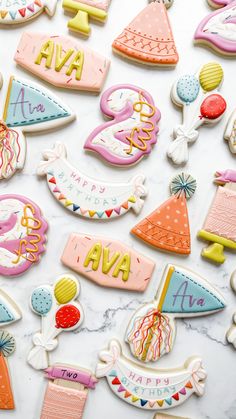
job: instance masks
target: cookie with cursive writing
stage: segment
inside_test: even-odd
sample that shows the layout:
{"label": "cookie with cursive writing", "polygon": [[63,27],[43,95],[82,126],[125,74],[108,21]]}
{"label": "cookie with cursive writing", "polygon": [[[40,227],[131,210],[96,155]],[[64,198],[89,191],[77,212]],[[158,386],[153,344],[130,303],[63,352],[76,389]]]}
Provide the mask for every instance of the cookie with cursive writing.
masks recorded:
{"label": "cookie with cursive writing", "polygon": [[23,196],[10,194],[8,195],[0,195],[0,274],[8,277],[20,275],[26,271],[32,266],[39,262],[41,254],[45,251],[46,233],[48,226],[47,222],[43,217],[40,209],[33,201]]}
{"label": "cookie with cursive writing", "polygon": [[68,123],[75,119],[75,114],[67,106],[63,104],[59,98],[43,87],[30,81],[20,79],[13,76],[10,78],[2,120],[0,122],[0,142],[2,146],[0,149],[0,158],[1,162],[0,171],[0,179],[8,179],[18,170],[23,169],[26,155],[26,145],[24,133],[33,133],[48,130],[59,127]]}
{"label": "cookie with cursive writing", "polygon": [[58,87],[96,92],[100,92],[107,76],[110,64],[110,61],[106,58],[86,47],[82,43],[78,43],[76,39],[60,35],[54,35],[30,32],[25,32],[22,36],[16,51],[14,58],[17,64],[53,85]]}
{"label": "cookie with cursive writing", "polygon": [[197,357],[188,358],[183,367],[172,369],[164,369],[144,368],[138,364],[130,360],[123,355],[120,343],[116,339],[109,342],[109,349],[99,352],[99,357],[101,361],[97,364],[96,373],[97,378],[106,377],[109,386],[113,393],[122,400],[132,406],[145,410],[164,410],[179,406],[195,393],[196,395],[200,396],[204,395],[205,381],[207,375],[203,367],[201,358]]}
{"label": "cookie with cursive writing", "polygon": [[130,347],[132,354],[139,360],[145,362],[156,361],[164,355],[169,353],[173,348],[176,332],[175,318],[184,318],[201,316],[215,313],[225,308],[225,303],[223,298],[217,290],[199,275],[185,268],[175,265],[167,265],[166,267],[154,301],[143,306],[133,315],[126,332],[126,340]]}
{"label": "cookie with cursive writing", "polygon": [[157,140],[157,134],[159,130],[158,125],[161,116],[160,112],[157,108],[151,95],[141,88],[131,85],[117,85],[110,88],[103,93],[100,104],[101,110],[105,116],[113,120],[100,125],[89,136],[85,143],[84,148],[87,150],[95,151],[111,164],[123,166],[135,164],[145,155],[150,153]]}
{"label": "cookie with cursive writing", "polygon": [[47,177],[48,187],[57,201],[64,207],[76,215],[78,215],[92,219],[100,219],[107,220],[124,214],[131,209],[136,213],[140,212],[144,203],[143,197],[148,193],[144,186],[145,176],[141,174],[135,176],[128,182],[118,182],[120,183],[99,181],[84,174],[67,162],[67,154],[64,144],[57,142],[52,150],[45,150],[43,154],[44,160],[40,162],[38,169],[38,175]]}
{"label": "cookie with cursive writing", "polygon": [[35,18],[39,15],[45,11],[50,17],[54,15],[56,11],[57,4],[57,0],[1,0],[0,5],[1,8],[0,13],[0,24],[3,25],[19,24],[24,23]]}

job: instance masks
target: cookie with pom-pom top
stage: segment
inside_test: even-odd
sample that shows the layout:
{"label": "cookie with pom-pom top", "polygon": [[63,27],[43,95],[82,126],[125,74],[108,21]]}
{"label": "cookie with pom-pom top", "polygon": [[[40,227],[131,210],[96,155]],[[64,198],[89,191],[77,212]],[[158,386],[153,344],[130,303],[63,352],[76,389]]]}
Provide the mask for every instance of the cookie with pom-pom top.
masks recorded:
{"label": "cookie with pom-pom top", "polygon": [[0,333],[0,410],[12,410],[15,408],[13,395],[11,387],[10,378],[7,363],[5,358],[9,357],[15,350],[15,346],[16,346],[14,337],[10,333],[6,331],[1,330]]}

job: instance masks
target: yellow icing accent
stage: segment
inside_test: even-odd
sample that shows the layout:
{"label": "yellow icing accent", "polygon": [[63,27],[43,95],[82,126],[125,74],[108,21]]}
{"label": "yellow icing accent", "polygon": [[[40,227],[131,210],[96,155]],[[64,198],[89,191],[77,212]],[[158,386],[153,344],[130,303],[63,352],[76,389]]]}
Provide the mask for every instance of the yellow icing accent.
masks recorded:
{"label": "yellow icing accent", "polygon": [[130,255],[127,252],[126,255],[125,253],[117,264],[112,275],[113,277],[117,278],[119,274],[120,271],[123,272],[122,276],[122,280],[126,282],[129,278],[130,269],[131,261]]}
{"label": "yellow icing accent", "polygon": [[131,196],[128,200],[129,202],[134,203],[136,202],[136,198],[133,196]]}
{"label": "yellow icing accent", "polygon": [[92,217],[96,214],[96,211],[89,210],[89,214],[91,218]]}
{"label": "yellow icing accent", "polygon": [[66,200],[64,204],[65,206],[66,207],[67,207],[73,204],[73,202],[69,200]]}
{"label": "yellow icing accent", "polygon": [[166,294],[168,290],[171,278],[175,270],[173,266],[171,266],[168,271],[164,286],[162,291],[158,306],[158,310],[161,312],[162,311],[162,307],[166,296]]}
{"label": "yellow icing accent", "polygon": [[49,40],[43,45],[42,46],[40,52],[37,57],[35,61],[35,64],[40,65],[44,57],[46,59],[46,63],[45,66],[50,69],[51,67],[54,51],[54,42],[50,40]]}
{"label": "yellow icing accent", "polygon": [[63,67],[73,54],[75,51],[76,50],[70,49],[67,51],[66,52],[62,58],[62,45],[57,44],[56,47],[56,53],[55,70],[58,72],[60,72]]}
{"label": "yellow icing accent", "polygon": [[84,62],[84,52],[82,51],[78,51],[72,62],[70,64],[68,69],[66,73],[66,75],[70,76],[71,75],[73,70],[76,70],[76,80],[80,80],[82,75],[83,66]]}
{"label": "yellow icing accent", "polygon": [[120,252],[115,252],[109,260],[109,257],[110,249],[106,247],[103,250],[103,254],[102,271],[105,275],[106,274],[109,272],[112,267],[116,262],[120,256]]}
{"label": "yellow icing accent", "polygon": [[7,119],[7,111],[9,107],[10,96],[11,94],[12,85],[14,78],[14,76],[10,76],[12,77],[10,78],[7,92],[5,102],[3,116],[3,120],[6,121]]}
{"label": "yellow icing accent", "polygon": [[136,401],[140,400],[140,398],[135,396],[132,396],[132,402],[136,402]]}
{"label": "yellow icing accent", "polygon": [[101,21],[105,21],[107,17],[107,13],[105,11],[92,6],[87,5],[73,0],[63,0],[62,7],[67,11],[76,13],[76,16],[68,22],[68,27],[72,30],[83,33],[85,35],[89,35],[90,31],[89,20],[89,16],[95,20]]}
{"label": "yellow icing accent", "polygon": [[65,278],[60,279],[57,283],[54,290],[54,294],[56,299],[59,304],[66,304],[72,300],[75,296],[77,293],[77,286],[76,282],[72,279],[68,277],[63,277]]}
{"label": "yellow icing accent", "polygon": [[88,267],[89,263],[92,262],[92,268],[95,272],[98,269],[101,256],[102,252],[102,247],[101,243],[96,243],[90,250],[87,255],[84,262],[84,267]]}
{"label": "yellow icing accent", "polygon": [[208,232],[204,230],[200,230],[198,233],[198,237],[202,238],[213,243],[202,251],[202,256],[206,258],[210,259],[218,263],[224,263],[225,259],[226,259],[224,255],[224,247],[226,247],[231,249],[236,250],[236,242],[233,241]]}
{"label": "yellow icing accent", "polygon": [[199,76],[199,80],[201,85],[204,90],[208,92],[213,90],[217,88],[221,83],[224,75],[223,70],[220,64],[213,62],[212,62],[203,66]]}

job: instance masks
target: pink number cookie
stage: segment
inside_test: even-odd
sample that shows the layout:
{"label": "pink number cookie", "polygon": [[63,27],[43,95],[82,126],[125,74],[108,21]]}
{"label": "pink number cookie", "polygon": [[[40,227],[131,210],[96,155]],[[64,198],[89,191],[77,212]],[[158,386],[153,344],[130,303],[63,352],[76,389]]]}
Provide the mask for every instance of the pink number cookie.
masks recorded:
{"label": "pink number cookie", "polygon": [[23,196],[10,194],[12,195],[0,195],[0,274],[6,276],[16,276],[23,273],[36,263],[39,262],[41,254],[45,251],[46,233],[48,226],[47,222],[43,217],[40,209],[34,202]]}
{"label": "pink number cookie", "polygon": [[145,155],[150,153],[152,149],[152,145],[156,143],[159,129],[157,125],[161,116],[160,112],[156,107],[152,96],[144,90],[138,87],[130,85],[117,85],[110,88],[103,93],[100,106],[102,113],[113,120],[107,122],[98,127],[91,133],[86,142],[84,148],[88,150],[95,151],[111,164],[123,166],[136,163]]}

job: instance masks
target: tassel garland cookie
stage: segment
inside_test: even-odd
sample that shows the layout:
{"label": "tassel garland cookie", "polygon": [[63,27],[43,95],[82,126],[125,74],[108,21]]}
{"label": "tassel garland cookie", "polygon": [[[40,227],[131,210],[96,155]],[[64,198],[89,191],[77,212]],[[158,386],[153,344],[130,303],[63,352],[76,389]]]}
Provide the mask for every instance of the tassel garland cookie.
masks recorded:
{"label": "tassel garland cookie", "polygon": [[224,74],[221,65],[215,62],[211,62],[203,65],[195,75],[186,74],[179,78],[174,84],[171,91],[171,98],[174,104],[182,108],[183,112],[183,123],[174,129],[173,138],[174,140],[169,147],[167,153],[168,157],[177,165],[182,165],[186,164],[189,158],[188,146],[193,143],[198,139],[199,135],[198,129],[204,124],[212,125],[219,122],[226,110],[227,105],[225,100],[218,92],[223,82]]}
{"label": "tassel garland cookie", "polygon": [[134,227],[130,232],[142,240],[158,249],[179,254],[186,255],[191,254],[190,231],[189,220],[188,218],[187,201],[194,193],[196,189],[196,181],[192,176],[182,173],[174,178],[171,183],[170,188],[172,196],[152,213]]}
{"label": "tassel garland cookie", "polygon": [[126,341],[129,345],[132,353],[139,361],[146,362],[159,360],[163,355],[167,354],[173,349],[176,333],[176,325],[175,318],[188,318],[202,316],[215,313],[225,308],[225,302],[219,292],[204,279],[199,275],[185,268],[175,265],[167,265],[164,273],[154,301],[145,305],[138,309],[131,319],[126,332]]}
{"label": "tassel garland cookie", "polygon": [[236,179],[236,170],[217,171],[216,174],[215,181],[219,186],[210,208],[202,229],[198,232],[198,237],[212,243],[202,251],[202,256],[213,262],[221,264],[225,262],[224,248],[228,248],[234,251],[236,250],[236,191],[235,187]]}
{"label": "tassel garland cookie", "polygon": [[209,5],[215,8],[219,9],[212,13],[202,20],[197,29],[194,36],[195,42],[213,48],[217,52],[223,55],[228,56],[236,56],[236,0],[208,0]]}
{"label": "tassel garland cookie", "polygon": [[142,11],[139,14],[124,30],[114,41],[112,45],[114,52],[126,58],[145,64],[157,66],[175,66],[178,62],[179,59],[174,40],[166,8],[170,7],[174,0],[157,0],[152,2]]}
{"label": "tassel garland cookie", "polygon": [[14,338],[11,334],[6,331],[0,330],[0,410],[14,410],[15,408],[14,399],[12,390],[11,385],[6,358],[12,354],[15,350],[16,343]]}
{"label": "tassel garland cookie", "polygon": [[57,336],[64,331],[72,331],[79,328],[83,321],[84,316],[82,307],[77,300],[80,291],[80,287],[79,283],[75,277],[68,274],[60,276],[52,286],[45,285],[37,287],[32,293],[30,303],[31,307],[34,312],[42,317],[41,326],[41,331],[37,333],[33,336],[33,342],[34,346],[29,353],[27,360],[30,365],[37,370],[45,369],[49,366],[48,357],[48,353],[54,350],[58,344]]}
{"label": "tassel garland cookie", "polygon": [[25,23],[33,19],[45,11],[50,17],[54,15],[56,11],[57,4],[57,0],[1,0],[0,5],[1,8],[0,13],[0,25],[5,25],[18,24]]}

